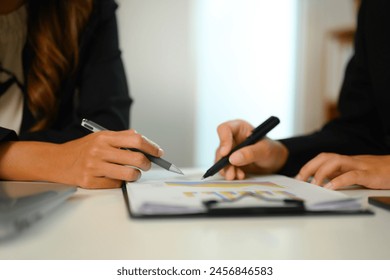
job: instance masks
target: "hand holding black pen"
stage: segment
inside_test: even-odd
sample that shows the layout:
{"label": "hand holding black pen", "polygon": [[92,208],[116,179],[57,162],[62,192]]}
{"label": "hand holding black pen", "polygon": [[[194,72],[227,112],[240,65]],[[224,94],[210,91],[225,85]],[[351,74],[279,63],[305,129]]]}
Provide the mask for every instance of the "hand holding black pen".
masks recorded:
{"label": "hand holding black pen", "polygon": [[215,175],[219,171],[229,164],[229,157],[236,151],[244,147],[254,144],[259,141],[281,121],[276,117],[272,116],[252,131],[251,135],[247,137],[244,141],[239,144],[230,151],[229,154],[223,157],[218,161],[203,175],[202,179]]}

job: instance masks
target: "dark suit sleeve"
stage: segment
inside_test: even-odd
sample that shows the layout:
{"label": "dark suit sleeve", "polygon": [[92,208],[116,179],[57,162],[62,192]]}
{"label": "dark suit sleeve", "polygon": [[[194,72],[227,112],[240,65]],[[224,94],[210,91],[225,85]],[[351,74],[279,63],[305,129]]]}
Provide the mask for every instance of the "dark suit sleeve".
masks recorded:
{"label": "dark suit sleeve", "polygon": [[287,163],[279,173],[291,176],[296,175],[302,166],[308,161],[317,155],[322,152],[331,152],[348,155],[363,154],[384,154],[388,153],[388,148],[385,142],[385,135],[382,126],[383,122],[377,108],[378,106],[374,96],[374,86],[372,80],[373,73],[368,61],[370,54],[370,49],[367,49],[366,35],[372,32],[372,27],[369,19],[376,16],[374,10],[367,6],[369,1],[363,1],[359,15],[357,32],[355,40],[355,52],[347,67],[338,103],[339,107],[340,117],[335,120],[328,123],[319,131],[309,135],[280,140],[289,149],[289,157]]}
{"label": "dark suit sleeve", "polygon": [[17,136],[15,132],[11,130],[1,127],[0,128],[0,143],[6,141],[13,141],[17,140]]}
{"label": "dark suit sleeve", "polygon": [[111,130],[123,130],[129,128],[129,120],[130,106],[132,102],[129,93],[124,68],[121,57],[121,52],[119,48],[118,31],[116,15],[117,4],[112,0],[96,0],[94,9],[81,39],[79,67],[76,76],[64,82],[61,91],[61,101],[58,116],[55,122],[49,129],[32,133],[24,131],[19,137],[24,140],[35,140],[61,143],[84,136],[90,132],[80,126],[81,119],[87,118]]}

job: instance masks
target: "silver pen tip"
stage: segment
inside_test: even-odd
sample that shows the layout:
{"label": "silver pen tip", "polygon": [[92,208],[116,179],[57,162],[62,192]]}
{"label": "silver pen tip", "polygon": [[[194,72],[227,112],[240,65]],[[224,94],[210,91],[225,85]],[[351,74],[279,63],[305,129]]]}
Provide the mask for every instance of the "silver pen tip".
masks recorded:
{"label": "silver pen tip", "polygon": [[184,173],[178,168],[174,165],[172,164],[169,169],[169,170],[178,174],[184,175]]}

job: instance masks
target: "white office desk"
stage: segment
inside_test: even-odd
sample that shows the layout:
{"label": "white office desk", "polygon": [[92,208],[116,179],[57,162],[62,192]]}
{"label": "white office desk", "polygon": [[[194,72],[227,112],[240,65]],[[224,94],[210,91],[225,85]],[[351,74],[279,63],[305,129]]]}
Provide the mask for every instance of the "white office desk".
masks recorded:
{"label": "white office desk", "polygon": [[[0,259],[386,259],[390,259],[390,212],[371,206],[376,215],[342,216],[255,217],[239,218],[188,218],[136,220],[129,218],[120,189],[108,190],[87,190],[79,189],[75,195],[63,205],[33,227],[16,237],[0,243]],[[390,195],[390,191],[373,191],[360,189],[343,191],[348,194],[368,196],[377,195]],[[155,169],[143,175],[143,180],[163,176],[172,176],[167,172]]]}

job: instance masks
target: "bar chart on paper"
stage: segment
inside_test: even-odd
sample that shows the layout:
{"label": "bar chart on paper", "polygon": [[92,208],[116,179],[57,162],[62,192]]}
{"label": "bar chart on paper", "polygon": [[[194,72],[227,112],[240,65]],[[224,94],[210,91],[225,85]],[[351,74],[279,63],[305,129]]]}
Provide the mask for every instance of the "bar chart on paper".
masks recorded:
{"label": "bar chart on paper", "polygon": [[[182,191],[183,196],[188,198],[209,199],[213,197],[217,199],[228,200],[235,199],[238,197],[245,195],[249,193],[271,198],[287,198],[296,199],[297,197],[292,193],[282,189],[286,187],[267,181],[253,181],[248,180],[244,181],[171,181],[165,182],[165,185],[169,187],[190,187],[194,188],[194,191]],[[235,190],[228,190],[233,189]]]}

